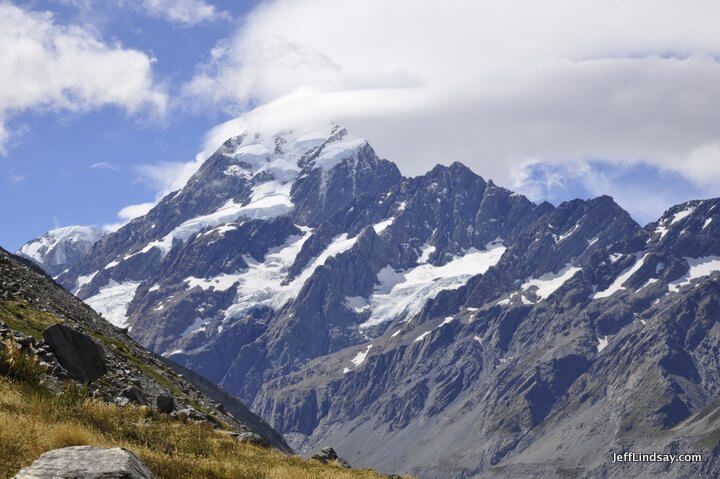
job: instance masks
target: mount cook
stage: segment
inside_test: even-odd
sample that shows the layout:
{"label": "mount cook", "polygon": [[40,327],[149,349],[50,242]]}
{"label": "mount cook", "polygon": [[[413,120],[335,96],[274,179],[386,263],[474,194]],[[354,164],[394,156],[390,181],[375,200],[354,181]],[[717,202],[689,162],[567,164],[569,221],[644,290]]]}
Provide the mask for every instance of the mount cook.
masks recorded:
{"label": "mount cook", "polygon": [[[54,279],[146,347],[202,375],[246,401],[298,451],[310,452],[329,442],[354,465],[414,474],[422,478],[523,477],[713,477],[720,475],[720,200],[693,201],[670,208],[659,220],[642,228],[609,197],[540,205],[480,177],[461,164],[439,165],[421,177],[404,178],[394,164],[377,156],[368,142],[335,125],[325,131],[264,133],[247,131],[226,141],[179,190],[164,197],[152,210],[112,233],[80,243],[73,235],[51,233],[18,251],[46,269]],[[612,453],[628,451],[704,452],[704,462],[683,464],[610,464]]]}

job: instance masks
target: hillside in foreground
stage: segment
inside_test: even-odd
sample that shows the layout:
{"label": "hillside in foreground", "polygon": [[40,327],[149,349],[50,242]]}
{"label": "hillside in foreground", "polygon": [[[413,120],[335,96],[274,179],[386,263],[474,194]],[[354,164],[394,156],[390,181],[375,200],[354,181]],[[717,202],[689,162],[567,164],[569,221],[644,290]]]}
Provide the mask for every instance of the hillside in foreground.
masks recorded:
{"label": "hillside in foreground", "polygon": [[[126,336],[124,331],[107,323],[88,307],[58,286],[34,266],[0,249],[0,478],[9,478],[47,451],[72,446],[124,447],[139,456],[157,478],[374,478],[387,477],[373,471],[348,469],[334,462],[321,462],[296,456],[275,431],[238,401],[214,386],[194,379],[194,375],[150,353]],[[171,404],[160,407],[162,397]],[[71,338],[59,348],[62,338]]]}

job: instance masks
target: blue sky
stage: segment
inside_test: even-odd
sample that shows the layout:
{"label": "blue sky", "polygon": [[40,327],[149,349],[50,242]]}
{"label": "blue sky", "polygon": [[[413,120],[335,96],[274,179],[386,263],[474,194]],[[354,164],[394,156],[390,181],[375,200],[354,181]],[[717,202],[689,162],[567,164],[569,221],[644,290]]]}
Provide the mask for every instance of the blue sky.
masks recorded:
{"label": "blue sky", "polygon": [[212,128],[239,115],[262,128],[302,128],[315,122],[336,121],[369,140],[381,155],[396,162],[407,176],[421,174],[435,164],[462,161],[483,176],[538,200],[560,201],[610,194],[643,225],[673,204],[690,199],[720,195],[720,68],[720,34],[713,20],[720,15],[717,2],[680,5],[670,0],[641,0],[603,4],[586,0],[550,0],[541,7],[529,0],[510,4],[483,0],[454,2],[452,7],[408,0],[349,2],[339,9],[335,0],[270,0],[259,2],[200,0],[52,0],[15,2],[0,0],[0,156],[1,246],[10,250],[54,227],[76,224],[109,225],[129,220],[127,206],[148,203],[179,184],[197,167],[196,154],[208,148],[208,138],[238,133],[232,127]]}
{"label": "blue sky", "polygon": [[[16,134],[4,157],[0,157],[0,202],[6,206],[1,214],[3,226],[0,235],[0,246],[13,251],[26,241],[56,226],[79,224],[103,225],[118,222],[117,212],[126,205],[154,200],[158,189],[152,180],[143,177],[137,170],[139,166],[160,161],[190,161],[201,148],[206,131],[230,116],[219,110],[198,110],[175,105],[167,116],[159,120],[142,115],[130,115],[114,106],[106,106],[81,114],[68,112],[28,110],[12,115],[9,126]],[[126,48],[138,49],[155,57],[154,73],[167,87],[171,94],[192,77],[197,65],[207,61],[210,51],[220,39],[229,36],[241,18],[256,2],[224,1],[213,2],[217,8],[229,14],[227,18],[190,25],[155,18],[140,10],[107,6],[112,2],[94,2],[104,6],[87,9],[51,1],[30,2],[32,11],[52,11],[58,24],[90,23],[100,31],[101,38],[110,43],[119,42]]]}

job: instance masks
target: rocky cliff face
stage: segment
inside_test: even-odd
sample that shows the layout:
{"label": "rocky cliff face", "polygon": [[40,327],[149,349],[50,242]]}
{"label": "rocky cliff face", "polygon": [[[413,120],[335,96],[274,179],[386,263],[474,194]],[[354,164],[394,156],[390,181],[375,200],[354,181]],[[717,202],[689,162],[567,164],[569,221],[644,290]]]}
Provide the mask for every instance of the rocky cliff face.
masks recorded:
{"label": "rocky cliff face", "polygon": [[676,477],[710,477],[718,471],[717,417],[709,409],[720,392],[719,358],[720,199],[692,202],[672,208],[657,222],[642,228],[609,197],[539,205],[481,178],[460,163],[438,167],[417,178],[403,178],[393,164],[378,157],[366,142],[335,126],[326,132],[261,134],[250,132],[227,141],[180,191],[170,194],[146,215],[104,238],[57,279],[115,324],[130,326],[130,334],[152,350],[193,370],[249,402],[298,449],[309,453],[329,441],[352,463],[412,473],[422,477],[641,477],[659,469],[609,466],[612,451],[705,451],[706,462],[671,468]]}

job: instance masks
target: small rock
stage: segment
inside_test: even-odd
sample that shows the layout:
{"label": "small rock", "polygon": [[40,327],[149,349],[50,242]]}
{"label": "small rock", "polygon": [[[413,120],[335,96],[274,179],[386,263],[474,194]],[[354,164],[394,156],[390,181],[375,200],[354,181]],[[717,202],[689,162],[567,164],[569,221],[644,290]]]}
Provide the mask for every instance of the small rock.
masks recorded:
{"label": "small rock", "polygon": [[131,386],[124,389],[120,393],[122,397],[127,398],[131,402],[138,404],[146,405],[150,403],[140,389],[135,386]]}
{"label": "small rock", "polygon": [[106,449],[87,446],[75,446],[49,451],[43,454],[28,467],[23,469],[16,475],[15,479],[71,478],[76,479],[155,479],[152,474],[141,460],[131,452],[121,448]]}
{"label": "small rock", "polygon": [[206,421],[209,419],[205,416],[193,408],[189,407],[177,411],[177,418],[182,421],[192,420],[195,421]]}
{"label": "small rock", "polygon": [[323,449],[318,453],[312,456],[311,459],[315,459],[324,463],[330,462],[334,462],[339,465],[346,468],[350,468],[350,464],[344,459],[338,456],[335,450],[331,446]]}
{"label": "small rock", "polygon": [[251,444],[264,447],[269,447],[270,445],[263,437],[256,433],[250,432],[243,432],[238,434],[237,440],[242,443]]}
{"label": "small rock", "polygon": [[173,396],[169,395],[158,395],[155,400],[155,405],[158,411],[166,413],[171,413],[175,408],[175,402]]}

